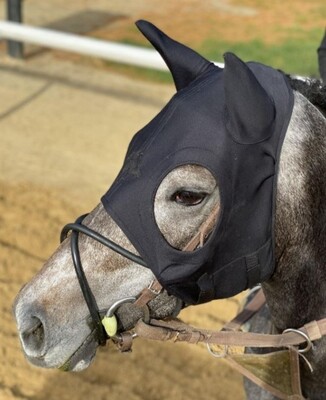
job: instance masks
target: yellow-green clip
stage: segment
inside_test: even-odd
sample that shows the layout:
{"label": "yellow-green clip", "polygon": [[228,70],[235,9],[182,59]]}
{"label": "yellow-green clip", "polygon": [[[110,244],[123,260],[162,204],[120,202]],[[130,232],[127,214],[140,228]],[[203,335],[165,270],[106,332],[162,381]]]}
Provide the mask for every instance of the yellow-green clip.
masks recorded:
{"label": "yellow-green clip", "polygon": [[114,314],[111,316],[105,316],[102,320],[102,325],[103,325],[108,336],[111,337],[115,336],[117,332],[117,320]]}

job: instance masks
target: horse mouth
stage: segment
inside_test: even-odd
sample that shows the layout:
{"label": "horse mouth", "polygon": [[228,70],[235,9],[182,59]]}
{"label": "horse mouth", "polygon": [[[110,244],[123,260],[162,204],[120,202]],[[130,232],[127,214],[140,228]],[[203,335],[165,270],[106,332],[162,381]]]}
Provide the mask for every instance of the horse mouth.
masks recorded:
{"label": "horse mouth", "polygon": [[72,371],[76,372],[81,371],[89,367],[95,356],[98,344],[94,337],[95,331],[92,331],[75,351],[58,369],[62,371]]}

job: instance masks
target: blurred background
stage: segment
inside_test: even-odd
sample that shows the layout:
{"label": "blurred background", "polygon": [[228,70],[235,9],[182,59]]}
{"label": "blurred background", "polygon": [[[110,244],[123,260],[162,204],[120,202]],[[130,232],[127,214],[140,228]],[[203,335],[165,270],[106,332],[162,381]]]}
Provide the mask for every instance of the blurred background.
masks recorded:
{"label": "blurred background", "polygon": [[[8,57],[7,42],[0,39],[0,301],[2,319],[0,325],[0,400],[61,400],[100,399],[157,400],[172,399],[203,400],[216,399],[223,400],[244,399],[241,377],[220,361],[212,358],[203,346],[137,341],[132,354],[123,355],[110,346],[100,350],[91,368],[81,373],[66,373],[42,370],[29,365],[22,354],[11,312],[11,305],[20,287],[34,275],[57,246],[61,227],[94,207],[119,171],[128,144],[134,133],[144,125],[165,105],[175,90],[169,73],[118,64],[100,59],[27,44],[22,47],[22,58]],[[245,60],[260,61],[289,73],[318,77],[317,50],[323,36],[326,19],[325,0],[304,1],[222,0],[137,1],[77,0],[71,2],[60,0],[24,0],[22,4],[22,23],[104,40],[150,47],[133,24],[138,19],[148,19],[174,38],[190,46],[208,58],[223,62],[223,52],[232,51]],[[183,319],[198,326],[217,329],[236,313],[241,297],[190,308],[181,313]],[[7,20],[6,1],[0,0],[0,20]]]}

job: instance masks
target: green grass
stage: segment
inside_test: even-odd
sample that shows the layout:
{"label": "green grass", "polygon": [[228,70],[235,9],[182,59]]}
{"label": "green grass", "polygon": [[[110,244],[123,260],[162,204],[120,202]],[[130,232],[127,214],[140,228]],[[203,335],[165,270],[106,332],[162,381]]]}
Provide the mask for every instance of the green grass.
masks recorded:
{"label": "green grass", "polygon": [[[278,44],[267,44],[258,39],[242,43],[238,43],[223,41],[211,38],[204,41],[200,47],[196,49],[202,55],[211,60],[223,62],[223,54],[228,51],[234,52],[238,56],[245,61],[258,61],[276,68],[283,70],[284,72],[306,76],[319,77],[317,58],[317,49],[321,40],[321,34],[320,29],[312,30],[308,32],[304,32],[298,27],[293,27],[288,33],[288,39]],[[163,72],[108,62],[106,62],[107,66],[133,77],[163,83],[169,83],[173,82],[170,74]],[[122,43],[135,45],[139,46],[139,42],[134,42],[130,40],[123,40]]]}
{"label": "green grass", "polygon": [[317,49],[321,40],[321,35],[320,30],[315,30],[310,32],[304,37],[301,35],[292,34],[297,37],[286,40],[281,43],[272,45],[263,43],[261,40],[257,39],[247,42],[241,43],[234,43],[218,41],[211,39],[205,41],[199,50],[201,54],[210,59],[218,60],[222,60],[222,55],[227,51],[233,52],[245,61],[258,61],[276,68],[281,69],[285,72],[307,76],[318,77]]}

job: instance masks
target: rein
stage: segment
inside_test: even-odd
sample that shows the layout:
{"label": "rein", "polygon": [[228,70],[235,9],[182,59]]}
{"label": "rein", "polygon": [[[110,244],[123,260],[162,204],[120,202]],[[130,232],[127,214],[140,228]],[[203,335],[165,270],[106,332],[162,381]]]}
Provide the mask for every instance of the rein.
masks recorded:
{"label": "rein", "polygon": [[[312,372],[312,366],[303,354],[313,349],[313,342],[326,335],[326,318],[311,322],[298,329],[286,329],[282,334],[262,334],[242,331],[241,327],[253,317],[265,304],[265,297],[261,288],[254,297],[235,318],[230,321],[219,331],[202,329],[191,326],[177,319],[159,320],[151,319],[148,324],[140,319],[134,329],[134,335],[148,340],[182,342],[192,344],[205,343],[210,354],[217,358],[223,358],[231,367],[256,384],[280,399],[289,400],[305,400],[301,388],[299,357],[305,361]],[[238,354],[232,354],[228,351],[230,347],[259,348],[266,348],[268,352],[261,354],[252,354],[248,353]],[[217,352],[212,349],[212,345],[223,346],[225,351]],[[298,347],[305,344],[304,348]]]}
{"label": "rein", "polygon": [[[196,344],[202,342],[209,345],[213,344],[223,346],[233,346],[263,348],[277,348],[294,346],[298,346],[306,343],[306,347],[297,351],[301,354],[307,352],[313,347],[312,342],[319,339],[326,334],[326,318],[316,321],[311,322],[298,329],[288,329],[280,334],[263,334],[240,331],[241,326],[251,318],[265,303],[264,294],[261,290],[253,300],[259,304],[259,308],[250,315],[249,309],[247,307],[234,319],[228,323],[219,331],[202,329],[193,327],[177,319],[173,319],[165,321],[159,320],[150,320],[149,325],[140,319],[135,328],[137,335],[148,339],[155,340],[166,341],[171,340],[175,342],[187,342]],[[247,318],[242,319],[243,315]]]}

